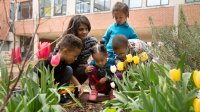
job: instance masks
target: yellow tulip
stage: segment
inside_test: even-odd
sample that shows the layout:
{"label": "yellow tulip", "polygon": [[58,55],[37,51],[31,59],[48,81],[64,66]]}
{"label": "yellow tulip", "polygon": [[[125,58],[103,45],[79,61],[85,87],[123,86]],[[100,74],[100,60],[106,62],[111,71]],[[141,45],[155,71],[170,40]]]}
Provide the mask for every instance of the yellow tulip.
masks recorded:
{"label": "yellow tulip", "polygon": [[193,80],[197,88],[200,88],[200,71],[195,70],[193,73]]}
{"label": "yellow tulip", "polygon": [[179,81],[181,77],[181,73],[180,69],[174,69],[170,70],[170,79],[173,81]]}
{"label": "yellow tulip", "polygon": [[126,54],[126,60],[129,64],[130,63],[134,60],[132,60],[132,57],[133,59],[132,54],[128,54],[127,56]]}
{"label": "yellow tulip", "polygon": [[133,59],[134,64],[139,64],[140,62],[140,58],[138,56],[134,56]]}
{"label": "yellow tulip", "polygon": [[125,62],[120,62],[117,64],[117,68],[119,71],[123,71],[125,66],[124,63]]}
{"label": "yellow tulip", "polygon": [[114,108],[109,108],[111,109],[106,109],[106,111],[104,112],[116,112],[118,111]]}
{"label": "yellow tulip", "polygon": [[195,98],[193,102],[194,112],[200,112],[200,99],[199,98]]}
{"label": "yellow tulip", "polygon": [[142,62],[147,61],[148,60],[148,56],[146,52],[143,52],[139,54],[140,57]]}

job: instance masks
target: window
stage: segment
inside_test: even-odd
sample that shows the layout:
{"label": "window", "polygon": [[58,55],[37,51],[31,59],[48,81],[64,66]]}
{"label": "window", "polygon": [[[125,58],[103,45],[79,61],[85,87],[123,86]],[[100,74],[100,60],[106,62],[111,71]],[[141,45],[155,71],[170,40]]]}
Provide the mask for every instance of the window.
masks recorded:
{"label": "window", "polygon": [[200,0],[187,0],[184,2],[189,3],[196,2],[200,2]]}
{"label": "window", "polygon": [[76,14],[85,13],[89,13],[90,11],[90,0],[76,0]]}
{"label": "window", "polygon": [[169,4],[169,0],[147,0],[147,6],[154,6],[167,5]]}
{"label": "window", "polygon": [[55,16],[60,15],[66,15],[66,6],[67,0],[54,0],[54,14]]}
{"label": "window", "polygon": [[51,16],[51,0],[40,0],[40,17],[49,16]]}
{"label": "window", "polygon": [[11,1],[10,4],[10,20],[12,20],[13,22],[15,14],[14,1]]}
{"label": "window", "polygon": [[20,48],[22,57],[25,57],[30,47],[31,47],[31,50],[29,55],[28,56],[29,59],[33,54],[33,45],[30,45],[31,37],[29,37],[21,36],[20,39]]}
{"label": "window", "polygon": [[32,2],[30,1],[26,1],[28,2],[23,2],[19,3],[18,14],[18,19],[31,19],[32,17]]}
{"label": "window", "polygon": [[123,0],[123,2],[127,4],[129,7],[130,8],[135,8],[142,7],[142,0]]}
{"label": "window", "polygon": [[111,1],[109,0],[95,0],[94,3],[94,12],[108,11],[110,11],[110,6],[111,8],[110,4],[111,6]]}

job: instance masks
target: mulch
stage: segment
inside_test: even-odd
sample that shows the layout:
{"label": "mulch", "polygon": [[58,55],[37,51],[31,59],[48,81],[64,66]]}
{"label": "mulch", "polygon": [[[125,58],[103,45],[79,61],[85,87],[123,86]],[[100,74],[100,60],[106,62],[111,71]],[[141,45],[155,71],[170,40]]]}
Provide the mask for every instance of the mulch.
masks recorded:
{"label": "mulch", "polygon": [[67,112],[99,112],[103,110],[103,101],[109,100],[108,97],[109,96],[101,95],[102,94],[98,95],[97,101],[96,102],[92,102],[88,101],[88,97],[89,95],[88,93],[84,93],[80,99],[80,101],[83,106],[84,107],[80,107],[76,105],[67,107],[63,107],[65,108]]}

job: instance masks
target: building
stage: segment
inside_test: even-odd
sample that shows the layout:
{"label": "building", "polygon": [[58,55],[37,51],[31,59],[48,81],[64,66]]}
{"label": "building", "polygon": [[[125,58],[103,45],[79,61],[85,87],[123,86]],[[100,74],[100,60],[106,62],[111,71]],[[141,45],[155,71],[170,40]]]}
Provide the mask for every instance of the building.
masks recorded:
{"label": "building", "polygon": [[[34,42],[36,43],[39,41],[49,41],[51,42],[60,36],[66,28],[70,19],[74,15],[79,14],[83,14],[87,16],[91,23],[92,29],[90,34],[96,37],[100,40],[111,23],[116,22],[113,18],[111,13],[112,7],[117,1],[121,1],[127,3],[130,8],[130,16],[127,22],[134,28],[136,32],[142,40],[147,41],[151,41],[151,29],[149,23],[149,16],[154,20],[154,25],[159,27],[177,25],[179,12],[181,6],[186,15],[189,25],[193,25],[195,21],[200,22],[200,0],[17,0],[16,4],[14,0],[0,0],[0,36],[1,44],[5,39],[3,49],[4,51],[8,51],[13,45],[13,36],[12,31],[15,30],[16,44],[21,47],[22,55],[26,53],[27,49],[29,46],[31,37],[33,35],[38,23],[39,23],[38,31],[35,34]],[[35,43],[32,51],[36,52],[35,48],[37,47]],[[15,26],[14,30],[11,26]],[[11,27],[9,29],[9,22]]]}

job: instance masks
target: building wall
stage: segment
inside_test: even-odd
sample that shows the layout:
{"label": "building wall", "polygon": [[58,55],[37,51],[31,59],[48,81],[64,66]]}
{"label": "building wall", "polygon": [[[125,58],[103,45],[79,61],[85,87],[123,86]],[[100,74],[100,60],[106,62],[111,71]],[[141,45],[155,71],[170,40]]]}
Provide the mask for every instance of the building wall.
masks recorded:
{"label": "building wall", "polygon": [[8,19],[9,15],[9,10],[10,4],[9,0],[0,0],[0,40],[5,40],[8,35],[9,31],[9,27],[8,22],[9,24],[9,17]]}
{"label": "building wall", "polygon": [[[133,27],[140,38],[146,41],[150,41],[151,39],[151,31],[148,18],[152,17],[155,26],[160,26],[158,27],[166,26],[177,25],[177,20],[179,7],[182,6],[185,13],[187,17],[187,19],[190,25],[192,25],[196,21],[200,22],[200,4],[199,2],[193,3],[189,3],[185,4],[185,0],[169,0],[169,4],[167,5],[161,6],[147,7],[146,4],[146,0],[142,0],[142,7],[133,9],[130,9],[130,16],[128,19],[129,24]],[[68,24],[70,19],[75,13],[75,0],[68,0],[67,8],[67,12],[66,16],[53,16],[52,12],[50,17],[41,18],[39,27],[37,33],[40,39],[48,39],[53,40],[59,37],[67,27]],[[90,33],[90,35],[96,36],[99,40],[101,39],[105,32],[108,27],[115,21],[112,16],[111,11],[100,12],[96,12],[90,11],[93,13],[84,13],[89,19],[91,23],[92,29]],[[38,6],[36,2],[34,2],[38,0],[33,0],[33,13],[34,11],[33,17],[34,19],[21,20],[17,20],[15,24],[16,30],[16,34],[19,36],[23,35],[24,36],[31,36],[34,31],[35,27],[35,22],[37,22],[35,19],[37,18],[38,10],[37,11]],[[121,0],[111,0],[111,8],[118,1],[123,1]],[[22,1],[26,1],[28,0],[24,0]],[[93,3],[90,4],[93,5]]]}

